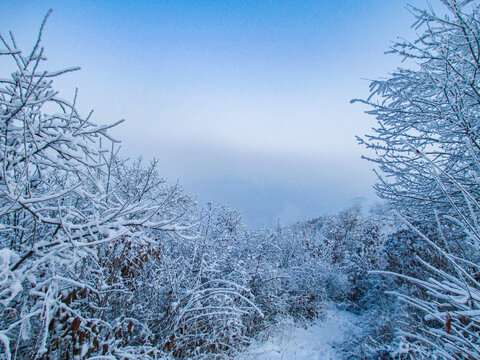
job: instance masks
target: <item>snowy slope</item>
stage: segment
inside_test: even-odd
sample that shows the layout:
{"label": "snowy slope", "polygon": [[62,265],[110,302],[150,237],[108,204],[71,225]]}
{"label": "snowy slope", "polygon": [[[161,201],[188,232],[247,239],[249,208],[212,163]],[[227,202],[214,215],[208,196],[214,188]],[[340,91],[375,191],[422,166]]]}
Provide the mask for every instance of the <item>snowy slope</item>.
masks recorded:
{"label": "snowy slope", "polygon": [[266,342],[254,344],[247,349],[247,351],[238,359],[273,360],[279,359],[286,360],[331,360],[342,359],[336,350],[336,345],[342,343],[345,336],[355,331],[355,316],[350,313],[342,311],[331,310],[324,318],[305,328],[288,322],[281,326]]}

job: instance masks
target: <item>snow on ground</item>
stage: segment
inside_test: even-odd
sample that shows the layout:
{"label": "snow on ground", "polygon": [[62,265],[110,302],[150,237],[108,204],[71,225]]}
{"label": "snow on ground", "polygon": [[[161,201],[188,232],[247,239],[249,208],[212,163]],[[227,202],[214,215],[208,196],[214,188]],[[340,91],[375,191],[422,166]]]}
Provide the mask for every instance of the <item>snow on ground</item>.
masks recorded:
{"label": "snow on ground", "polygon": [[330,310],[324,318],[317,320],[314,324],[304,327],[294,324],[293,321],[287,321],[264,342],[251,345],[241,358],[251,360],[304,360],[336,360],[342,358],[340,354],[336,352],[336,347],[344,341],[345,336],[354,332],[356,327],[355,324],[356,316],[348,312],[342,311]]}

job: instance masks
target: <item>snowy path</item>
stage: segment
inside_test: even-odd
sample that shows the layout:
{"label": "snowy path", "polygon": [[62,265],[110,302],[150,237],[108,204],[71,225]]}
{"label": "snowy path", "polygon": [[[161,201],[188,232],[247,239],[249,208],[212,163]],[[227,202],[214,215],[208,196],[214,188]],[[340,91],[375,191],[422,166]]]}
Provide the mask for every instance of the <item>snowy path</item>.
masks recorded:
{"label": "snowy path", "polygon": [[341,311],[332,311],[322,320],[306,328],[296,326],[292,323],[286,324],[273,336],[266,342],[258,344],[253,344],[246,352],[242,358],[250,360],[292,360],[296,359],[301,360],[305,359],[314,360],[336,360],[342,358],[335,349],[336,345],[342,343],[346,335],[355,331],[355,316],[350,313]]}

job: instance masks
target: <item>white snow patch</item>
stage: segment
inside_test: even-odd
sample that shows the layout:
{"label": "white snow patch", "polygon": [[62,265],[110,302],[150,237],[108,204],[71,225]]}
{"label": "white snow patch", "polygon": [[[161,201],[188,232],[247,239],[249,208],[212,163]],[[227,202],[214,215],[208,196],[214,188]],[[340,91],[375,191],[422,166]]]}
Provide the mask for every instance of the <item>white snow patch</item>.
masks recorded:
{"label": "white snow patch", "polygon": [[356,327],[355,324],[356,316],[348,312],[342,311],[330,310],[323,319],[319,319],[313,324],[306,327],[302,327],[294,324],[293,321],[288,321],[283,325],[263,343],[253,343],[239,359],[272,360],[280,359],[283,360],[335,360],[343,358],[335,349],[344,341],[345,337],[354,332]]}

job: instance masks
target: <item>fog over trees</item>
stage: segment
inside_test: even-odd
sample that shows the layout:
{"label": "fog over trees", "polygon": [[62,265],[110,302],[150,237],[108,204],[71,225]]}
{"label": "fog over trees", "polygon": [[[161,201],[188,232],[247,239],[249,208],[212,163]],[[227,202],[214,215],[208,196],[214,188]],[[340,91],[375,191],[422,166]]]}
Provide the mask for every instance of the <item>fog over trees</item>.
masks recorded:
{"label": "fog over trees", "polygon": [[277,223],[262,229],[250,229],[242,223],[242,215],[226,205],[209,203],[203,208],[178,184],[165,181],[157,161],[128,160],[119,156],[119,140],[112,137],[110,129],[121,122],[97,126],[93,114],[80,114],[76,107],[77,96],[68,102],[55,89],[56,80],[79,68],[50,69],[41,40],[50,12],[46,15],[32,49],[21,49],[13,33],[1,33],[0,55],[9,59],[14,72],[3,72],[0,82],[0,358],[10,359],[238,359],[255,357],[254,344],[267,344],[288,320],[304,328],[327,320],[336,327],[331,313],[349,314],[354,325],[333,351],[338,359],[480,359],[480,4],[476,1],[444,0],[427,9],[410,7],[419,37],[414,41],[398,40],[388,51],[404,62],[385,79],[370,82],[370,98],[353,100],[367,104],[377,124],[368,135],[359,134],[359,152],[376,165],[378,179],[375,188],[383,203],[366,210],[358,203],[334,215],[312,214],[312,218],[287,225]]}

